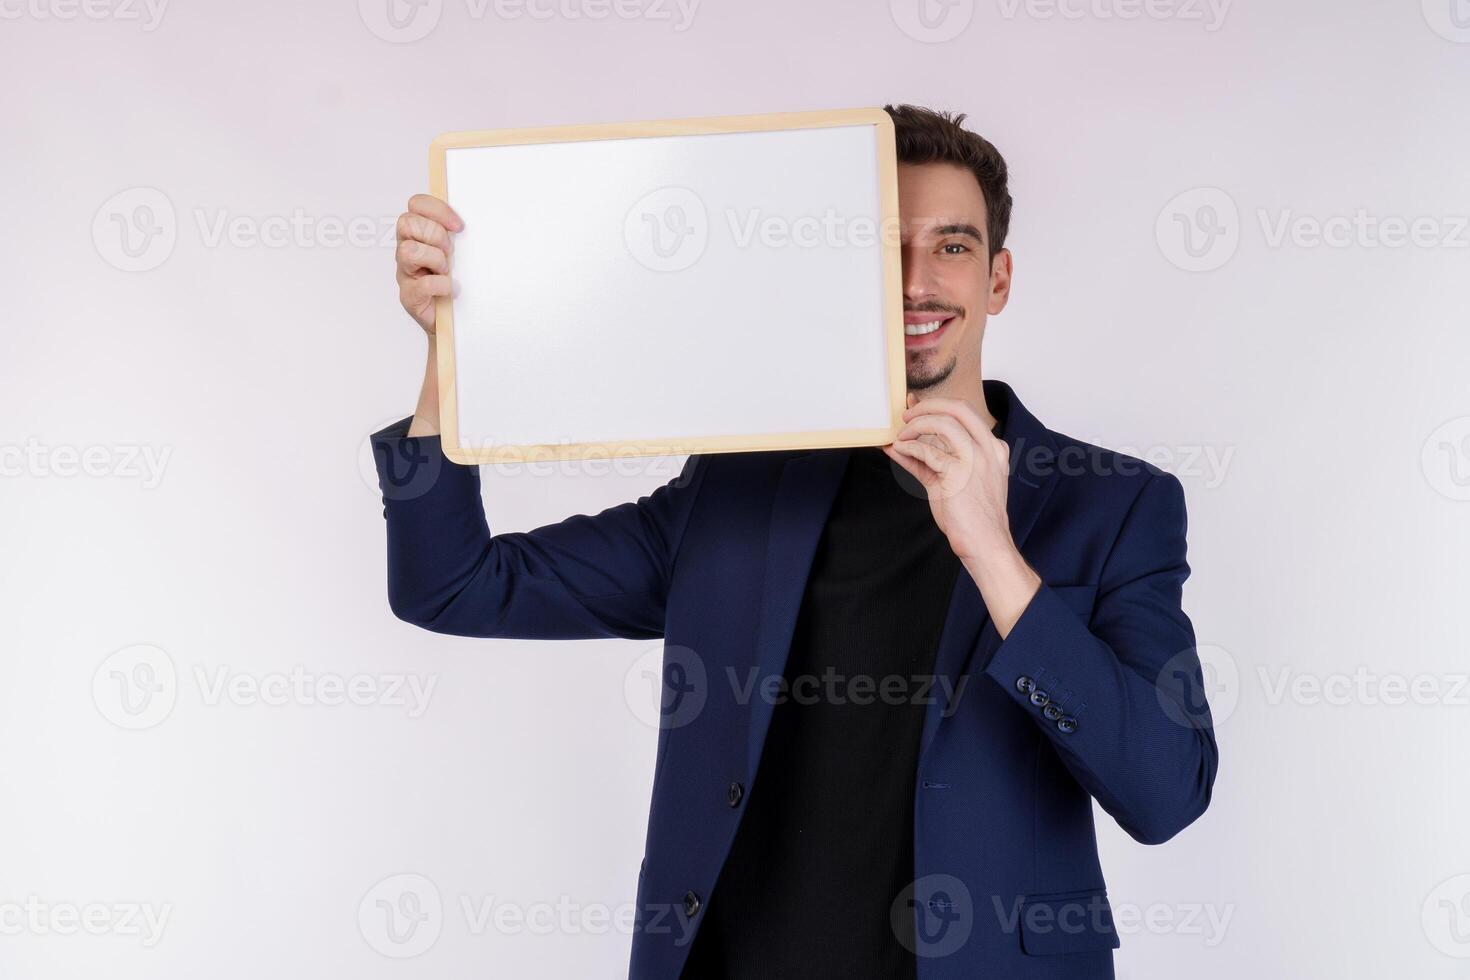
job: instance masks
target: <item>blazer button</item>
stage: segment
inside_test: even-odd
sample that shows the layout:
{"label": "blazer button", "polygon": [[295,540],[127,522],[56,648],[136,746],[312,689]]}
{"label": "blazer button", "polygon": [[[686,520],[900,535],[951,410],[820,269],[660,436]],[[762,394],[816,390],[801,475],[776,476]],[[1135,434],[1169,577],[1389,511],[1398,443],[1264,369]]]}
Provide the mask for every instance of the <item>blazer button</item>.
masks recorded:
{"label": "blazer button", "polygon": [[686,917],[692,918],[699,910],[701,902],[699,897],[694,891],[688,891],[683,898],[682,904]]}
{"label": "blazer button", "polygon": [[1070,734],[1076,730],[1077,724],[1077,720],[1071,716],[1065,716],[1057,721],[1057,726],[1060,731],[1065,734]]}
{"label": "blazer button", "polygon": [[743,787],[740,782],[736,781],[729,784],[727,795],[728,805],[732,808],[737,807],[743,798]]}
{"label": "blazer button", "polygon": [[1054,703],[1049,703],[1043,707],[1043,716],[1049,720],[1056,721],[1062,717],[1063,711]]}
{"label": "blazer button", "polygon": [[1034,680],[1024,675],[1019,677],[1016,682],[1016,688],[1021,693],[1029,695],[1036,687]]}
{"label": "blazer button", "polygon": [[1029,698],[1031,705],[1038,707],[1043,707],[1049,703],[1050,699],[1048,693],[1038,688],[1031,691]]}

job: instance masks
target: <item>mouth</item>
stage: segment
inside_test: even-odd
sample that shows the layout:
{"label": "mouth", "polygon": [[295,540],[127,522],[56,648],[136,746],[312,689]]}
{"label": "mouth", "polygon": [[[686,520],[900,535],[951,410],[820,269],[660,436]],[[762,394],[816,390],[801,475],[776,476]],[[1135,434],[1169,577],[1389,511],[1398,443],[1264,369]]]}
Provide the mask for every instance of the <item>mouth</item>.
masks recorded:
{"label": "mouth", "polygon": [[956,316],[942,313],[911,313],[905,312],[904,319],[905,349],[910,350],[931,347],[937,345]]}

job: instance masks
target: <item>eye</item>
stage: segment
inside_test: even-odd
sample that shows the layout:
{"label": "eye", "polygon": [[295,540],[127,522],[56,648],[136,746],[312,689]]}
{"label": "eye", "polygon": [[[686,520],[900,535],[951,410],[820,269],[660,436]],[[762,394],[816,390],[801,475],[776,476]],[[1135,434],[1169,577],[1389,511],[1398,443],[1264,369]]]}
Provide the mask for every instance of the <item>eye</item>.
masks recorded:
{"label": "eye", "polygon": [[947,254],[960,254],[971,251],[968,246],[958,242],[951,242],[942,246],[942,250]]}

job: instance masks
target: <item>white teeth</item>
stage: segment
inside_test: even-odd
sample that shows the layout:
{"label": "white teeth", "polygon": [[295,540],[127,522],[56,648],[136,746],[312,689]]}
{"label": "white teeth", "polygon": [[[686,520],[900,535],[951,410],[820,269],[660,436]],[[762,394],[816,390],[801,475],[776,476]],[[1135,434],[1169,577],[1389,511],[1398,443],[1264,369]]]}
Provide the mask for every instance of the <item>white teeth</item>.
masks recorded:
{"label": "white teeth", "polygon": [[921,336],[934,332],[948,320],[937,320],[924,324],[905,324],[904,329],[905,336]]}

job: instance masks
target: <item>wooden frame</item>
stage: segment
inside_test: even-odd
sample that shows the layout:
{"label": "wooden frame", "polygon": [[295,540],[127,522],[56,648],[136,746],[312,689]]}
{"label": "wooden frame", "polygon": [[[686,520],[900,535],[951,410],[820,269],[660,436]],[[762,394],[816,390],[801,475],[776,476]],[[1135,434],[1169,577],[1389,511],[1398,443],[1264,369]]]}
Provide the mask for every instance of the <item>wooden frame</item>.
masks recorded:
{"label": "wooden frame", "polygon": [[441,443],[445,455],[455,463],[468,464],[574,459],[601,459],[634,456],[883,445],[892,441],[902,426],[906,387],[900,247],[897,240],[898,204],[895,140],[891,117],[881,108],[853,109],[443,133],[431,142],[429,157],[430,192],[447,201],[446,151],[450,149],[665,136],[725,134],[870,125],[876,127],[884,311],[890,414],[889,428],[850,429],[743,436],[671,437],[609,443],[569,443],[467,447],[460,446],[452,298],[440,297],[436,301]]}

